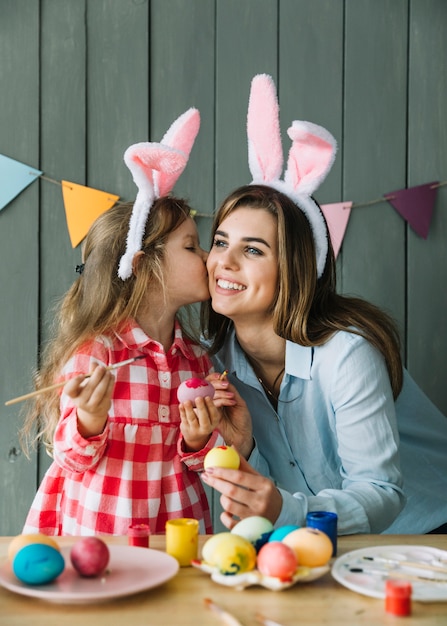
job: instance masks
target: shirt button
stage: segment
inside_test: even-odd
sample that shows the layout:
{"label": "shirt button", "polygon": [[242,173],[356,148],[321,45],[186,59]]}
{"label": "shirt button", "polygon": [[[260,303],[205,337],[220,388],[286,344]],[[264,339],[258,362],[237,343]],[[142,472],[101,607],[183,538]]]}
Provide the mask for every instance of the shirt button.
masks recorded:
{"label": "shirt button", "polygon": [[169,410],[167,407],[163,406],[164,407],[160,407],[159,413],[161,418],[167,418],[169,415]]}
{"label": "shirt button", "polygon": [[295,467],[295,462],[291,461],[289,461],[289,463],[291,467]]}

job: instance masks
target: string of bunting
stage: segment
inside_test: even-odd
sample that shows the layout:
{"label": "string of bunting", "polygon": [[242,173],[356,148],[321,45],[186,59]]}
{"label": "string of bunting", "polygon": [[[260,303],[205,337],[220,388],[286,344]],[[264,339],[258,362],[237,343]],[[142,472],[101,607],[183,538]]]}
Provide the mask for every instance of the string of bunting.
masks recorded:
{"label": "string of bunting", "polygon": [[[73,249],[81,243],[95,219],[121,200],[117,195],[64,180],[57,181],[44,175],[42,171],[0,154],[0,211],[4,208],[26,188],[38,178],[61,186],[69,236]],[[320,205],[327,222],[335,254],[337,256],[341,247],[352,209],[369,206],[387,201],[401,216],[420,237],[426,239],[428,235],[438,188],[447,184],[447,181],[428,183],[387,193],[379,198],[361,203],[347,201]],[[201,218],[213,218],[213,214],[194,211],[194,216]]]}

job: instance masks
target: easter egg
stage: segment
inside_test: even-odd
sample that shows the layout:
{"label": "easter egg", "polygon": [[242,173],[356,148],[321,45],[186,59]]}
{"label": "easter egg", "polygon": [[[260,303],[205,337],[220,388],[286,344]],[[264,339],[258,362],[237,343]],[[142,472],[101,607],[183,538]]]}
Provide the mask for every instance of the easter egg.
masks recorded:
{"label": "easter egg", "polygon": [[317,529],[309,527],[304,527],[293,531],[285,536],[282,542],[293,549],[297,557],[298,565],[312,567],[319,567],[327,564],[331,557],[333,549],[332,542],[326,534]]}
{"label": "easter egg", "polygon": [[241,520],[232,528],[231,533],[236,534],[245,538],[252,543],[256,550],[258,552],[263,545],[269,540],[269,537],[273,530],[273,524],[266,518],[259,516],[251,516]]}
{"label": "easter egg", "polygon": [[212,400],[215,394],[215,390],[212,384],[205,380],[197,377],[188,379],[180,384],[177,391],[177,398],[180,403],[184,403],[187,399],[194,403],[194,402],[197,397],[205,397],[209,396]]}
{"label": "easter egg", "polygon": [[300,528],[300,526],[296,525],[285,525],[274,530],[269,537],[268,541],[270,542],[277,541],[282,541],[284,537],[290,533],[291,532]]}
{"label": "easter egg", "polygon": [[206,455],[204,459],[204,468],[213,467],[219,467],[233,469],[238,469],[240,465],[240,459],[239,455],[235,449],[229,446],[218,446],[211,449]]}
{"label": "easter egg", "polygon": [[220,573],[226,575],[234,575],[250,571],[254,569],[256,564],[256,551],[253,545],[247,539],[231,533],[226,532],[213,536],[209,541],[215,537],[219,537],[214,542],[208,546],[204,545],[202,552],[202,556],[207,556],[203,559],[207,564],[217,568]]}
{"label": "easter egg", "polygon": [[75,570],[83,577],[95,577],[103,574],[108,564],[110,556],[109,548],[105,542],[99,538],[93,537],[85,537],[76,542],[72,547],[70,553],[70,559]]}
{"label": "easter egg", "polygon": [[286,581],[291,580],[298,566],[296,555],[292,548],[279,541],[267,542],[259,551],[257,559],[257,569],[264,575],[278,578],[282,581]]}
{"label": "easter egg", "polygon": [[59,550],[59,546],[57,542],[51,537],[42,533],[36,533],[32,534],[24,534],[18,535],[12,539],[8,547],[8,559],[11,563],[17,551],[25,546],[31,544],[36,543],[49,545],[58,550]]}
{"label": "easter egg", "polygon": [[31,543],[18,550],[15,555],[12,562],[12,568],[15,575],[19,580],[27,584],[34,585],[42,585],[51,582],[61,574],[65,566],[65,562],[60,550],[46,544]]}

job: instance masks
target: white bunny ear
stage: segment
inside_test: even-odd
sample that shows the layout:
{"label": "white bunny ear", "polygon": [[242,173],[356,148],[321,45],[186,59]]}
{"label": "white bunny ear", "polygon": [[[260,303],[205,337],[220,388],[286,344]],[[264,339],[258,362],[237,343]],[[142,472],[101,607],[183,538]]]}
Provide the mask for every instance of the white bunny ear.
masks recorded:
{"label": "white bunny ear", "polygon": [[289,153],[287,168],[284,178],[284,182],[288,194],[305,214],[310,224],[313,234],[316,250],[317,276],[321,277],[325,266],[328,250],[328,236],[327,227],[321,211],[311,196],[325,178],[330,170],[334,161],[337,147],[335,139],[325,128],[309,122],[295,121],[288,130],[288,134],[293,143]]}
{"label": "white bunny ear", "polygon": [[164,171],[160,171],[155,174],[155,181],[158,188],[158,193],[159,197],[166,195],[170,192],[183,171],[188,159],[200,127],[200,114],[198,110],[194,108],[190,108],[177,119],[171,126],[162,139],[161,143],[181,151],[185,154],[186,158],[184,166],[176,172],[171,173]]}
{"label": "white bunny ear", "polygon": [[311,195],[319,186],[330,170],[334,161],[337,147],[334,137],[324,128],[310,122],[294,121],[292,125],[288,130],[288,134],[293,143],[289,153],[287,168],[284,178],[285,182],[293,188],[296,192]]}
{"label": "white bunny ear", "polygon": [[124,155],[124,160],[132,174],[134,181],[138,188],[137,196],[133,207],[128,230],[126,250],[120,260],[118,275],[124,281],[132,275],[132,264],[135,253],[141,249],[147,217],[155,199],[159,197],[154,182],[155,172],[160,171],[172,174],[178,171],[183,171],[187,161],[185,154],[179,151],[157,143],[142,142],[129,146]]}
{"label": "white bunny ear", "polygon": [[279,178],[282,172],[283,158],[279,121],[279,109],[275,86],[271,77],[265,73],[255,76],[252,80],[247,119],[248,153],[249,166],[254,183],[267,184]]}

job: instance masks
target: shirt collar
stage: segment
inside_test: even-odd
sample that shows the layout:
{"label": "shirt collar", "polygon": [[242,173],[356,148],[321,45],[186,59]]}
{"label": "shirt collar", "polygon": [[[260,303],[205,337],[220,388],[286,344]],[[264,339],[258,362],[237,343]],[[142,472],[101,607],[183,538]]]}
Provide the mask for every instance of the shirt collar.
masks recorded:
{"label": "shirt collar", "polygon": [[[285,369],[285,373],[300,379],[311,380],[311,371],[313,359],[314,348],[309,346],[303,346],[290,341],[286,341]],[[221,358],[223,362],[223,367],[227,368],[241,380],[246,380],[252,377],[251,368],[237,340],[234,327],[228,331],[224,346],[221,352]]]}
{"label": "shirt collar", "polygon": [[[148,336],[135,320],[128,320],[115,334],[126,347],[131,350],[142,350],[146,352],[158,352],[163,351],[163,347],[160,343]],[[172,345],[170,351],[174,349],[180,350],[185,357],[190,360],[196,358],[188,339],[184,337],[179,321],[175,319],[174,334],[174,340]]]}

